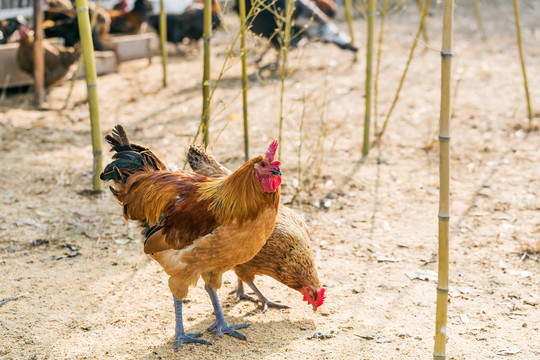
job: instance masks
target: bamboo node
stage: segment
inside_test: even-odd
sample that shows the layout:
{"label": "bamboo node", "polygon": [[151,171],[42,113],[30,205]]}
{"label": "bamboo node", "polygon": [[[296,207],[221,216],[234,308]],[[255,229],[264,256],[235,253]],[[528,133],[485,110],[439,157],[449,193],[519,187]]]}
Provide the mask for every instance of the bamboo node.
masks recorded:
{"label": "bamboo node", "polygon": [[438,137],[439,141],[444,142],[448,142],[452,139],[451,138],[450,136],[440,135]]}
{"label": "bamboo node", "polygon": [[449,289],[448,288],[444,289],[439,287],[437,287],[437,291],[441,293],[448,293],[449,291]]}
{"label": "bamboo node", "polygon": [[444,355],[434,355],[434,359],[437,360],[445,360],[446,358],[446,356]]}
{"label": "bamboo node", "polygon": [[453,54],[454,53],[446,51],[442,51],[440,52],[443,59],[447,58],[451,58]]}
{"label": "bamboo node", "polygon": [[83,12],[88,11],[88,8],[79,8],[81,9],[77,9],[76,12],[79,13]]}
{"label": "bamboo node", "polygon": [[378,14],[376,12],[374,13],[367,13],[367,17],[374,17]]}
{"label": "bamboo node", "polygon": [[439,220],[444,221],[448,221],[450,220],[450,216],[448,215],[441,215],[439,214],[438,216]]}
{"label": "bamboo node", "polygon": [[87,84],[87,88],[97,88],[97,84]]}

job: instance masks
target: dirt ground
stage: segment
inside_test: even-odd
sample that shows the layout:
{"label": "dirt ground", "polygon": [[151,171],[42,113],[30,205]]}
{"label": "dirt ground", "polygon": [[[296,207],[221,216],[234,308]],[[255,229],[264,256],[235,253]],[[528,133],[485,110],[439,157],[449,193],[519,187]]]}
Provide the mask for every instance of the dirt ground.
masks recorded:
{"label": "dirt ground", "polygon": [[[429,47],[420,46],[380,147],[373,148],[367,160],[361,157],[364,94],[365,48],[362,44],[358,62],[353,63],[353,56],[332,46],[312,43],[291,53],[292,74],[286,81],[284,137],[281,161],[284,175],[282,200],[306,217],[312,232],[319,276],[327,290],[326,302],[315,314],[303,301],[300,294],[267,277],[255,281],[268,297],[290,305],[291,309],[262,312],[256,304],[234,301],[235,276],[228,272],[219,294],[227,319],[232,323],[250,323],[246,343],[226,336],[215,340],[212,346],[185,345],[173,352],[174,310],[166,276],[158,264],[143,254],[137,226],[125,222],[109,191],[90,195],[92,159],[84,81],[78,81],[68,109],[61,110],[69,84],[53,88],[43,111],[31,107],[32,94],[10,95],[0,105],[1,188],[0,239],[0,300],[22,295],[0,307],[0,359],[423,359],[432,357],[435,318],[438,190],[438,144],[436,140],[439,112],[441,10],[435,6],[429,20]],[[451,359],[540,359],[539,261],[540,235],[540,133],[529,132],[511,1],[481,2],[485,39],[477,29],[471,3],[460,1],[456,10],[453,72],[454,78],[451,156],[451,252],[447,358]],[[171,51],[168,88],[162,89],[160,60],[156,57],[150,66],[144,60],[121,64],[119,72],[98,79],[99,103],[103,135],[118,123],[125,125],[133,140],[151,147],[175,164],[183,166],[186,149],[197,129],[201,106],[202,56],[178,56]],[[237,62],[225,72],[214,98],[210,150],[229,167],[235,168],[242,164],[243,152],[239,66]],[[388,32],[383,47],[379,91],[378,120],[380,125],[395,93],[418,22],[415,6],[388,18]],[[276,76],[257,77],[251,65],[249,104],[252,155],[262,152],[278,132],[280,82]],[[535,123],[539,123],[540,95],[540,5],[534,1],[521,1],[523,37]],[[204,331],[203,339],[213,339],[205,330],[213,321],[210,300],[200,284],[191,291],[184,312],[186,331]],[[213,80],[218,76],[231,35],[220,30],[213,45]],[[364,20],[356,21],[358,42],[365,45]],[[322,332],[324,339],[310,339],[315,332]]]}

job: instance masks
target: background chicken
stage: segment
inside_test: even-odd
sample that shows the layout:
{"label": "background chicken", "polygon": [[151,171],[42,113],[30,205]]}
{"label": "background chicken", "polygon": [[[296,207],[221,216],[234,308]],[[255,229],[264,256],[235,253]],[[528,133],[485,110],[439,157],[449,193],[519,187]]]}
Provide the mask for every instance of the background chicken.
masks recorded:
{"label": "background chicken", "polygon": [[[357,52],[358,50],[351,42],[350,37],[340,30],[324,12],[319,9],[315,3],[309,0],[295,0],[295,7],[292,15],[293,23],[291,30],[291,36],[290,47],[293,48],[297,46],[302,39],[306,37],[310,39],[325,42],[332,43],[343,49]],[[254,11],[249,18],[250,30],[254,33],[270,40],[270,44],[276,49],[280,49],[282,44],[281,35],[279,31],[280,27],[279,18],[285,17],[285,10],[286,0],[246,0],[246,14],[249,14],[254,4],[258,7],[258,11]],[[238,12],[238,4],[234,7]]]}
{"label": "background chicken", "polygon": [[[70,47],[56,46],[45,41],[43,42],[44,58],[44,83],[45,87],[50,87],[64,78],[68,73],[70,68],[78,59],[81,52],[81,47]],[[33,30],[21,27],[19,31],[20,40],[17,55],[17,62],[20,68],[29,74],[33,77],[34,69],[34,35]]]}
{"label": "background chicken", "polygon": [[319,9],[327,16],[331,19],[335,19],[335,18],[337,14],[337,4],[332,0],[312,0]]}
{"label": "background chicken", "polygon": [[2,20],[0,20],[0,44],[5,44],[9,42],[14,42],[18,40],[12,40],[12,36],[21,26],[25,26],[27,23],[23,16],[19,16]]}
{"label": "background chicken", "polygon": [[142,32],[146,29],[146,25],[149,17],[152,12],[152,5],[149,0],[136,0],[133,8],[130,12],[125,12],[121,10],[109,10],[107,11],[111,18],[110,33],[121,33],[125,34]]}
{"label": "background chicken", "polygon": [[[189,5],[182,14],[167,14],[166,18],[167,38],[167,42],[173,43],[177,46],[185,39],[189,39],[191,42],[200,40],[203,35],[203,16],[204,6],[202,2],[194,2]],[[212,0],[212,29],[214,30],[218,28],[220,24],[220,7],[216,0]],[[149,19],[149,23],[159,34],[159,15],[150,15]]]}
{"label": "background chicken", "polygon": [[[244,293],[242,280],[246,282],[252,289],[263,306],[263,312],[269,307],[285,308],[289,306],[273,302],[268,300],[254,284],[255,275],[267,275],[304,295],[304,301],[313,306],[314,311],[323,304],[325,289],[321,287],[310,246],[309,230],[302,216],[286,206],[280,206],[274,230],[263,247],[256,256],[246,263],[235,266],[234,270],[238,277],[238,286],[236,290],[237,300],[241,299],[254,300]],[[221,177],[226,176],[232,172],[219,163],[201,147],[194,145],[189,148],[188,155],[188,161],[195,172],[210,177]]]}
{"label": "background chicken", "polygon": [[110,136],[105,137],[116,153],[101,175],[102,180],[114,180],[115,186],[110,189],[122,206],[125,218],[139,221],[143,228],[145,254],[150,254],[164,269],[169,276],[169,285],[174,297],[176,316],[175,349],[182,343],[209,343],[195,338],[200,334],[186,334],[183,329],[181,300],[187,296],[189,286],[195,285],[200,275],[204,280],[213,305],[216,321],[208,330],[217,329],[216,338],[224,333],[245,340],[245,335],[235,331],[248,325],[227,325],[215,291],[221,286],[222,273],[249,260],[259,251],[274,228],[279,204],[281,176],[279,161],[275,160],[277,141],[273,142],[265,153],[247,162],[235,172],[224,178],[214,179],[186,171],[171,172],[162,170],[163,163],[148,150],[141,147],[131,146],[123,128],[117,125]]}

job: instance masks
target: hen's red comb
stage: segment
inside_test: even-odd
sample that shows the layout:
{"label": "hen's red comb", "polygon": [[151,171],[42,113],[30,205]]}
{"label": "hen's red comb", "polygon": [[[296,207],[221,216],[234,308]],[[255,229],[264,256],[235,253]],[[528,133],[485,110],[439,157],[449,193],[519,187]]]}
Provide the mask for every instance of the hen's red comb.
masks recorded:
{"label": "hen's red comb", "polygon": [[275,158],[276,151],[278,147],[278,141],[276,140],[274,140],[269,146],[266,152],[265,153],[266,157],[271,161],[273,161]]}

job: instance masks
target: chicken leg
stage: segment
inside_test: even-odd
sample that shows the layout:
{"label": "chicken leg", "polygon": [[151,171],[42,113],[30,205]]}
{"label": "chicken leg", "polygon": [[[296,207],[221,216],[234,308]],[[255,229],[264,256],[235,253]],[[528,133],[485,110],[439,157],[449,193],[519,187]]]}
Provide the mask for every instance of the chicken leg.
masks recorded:
{"label": "chicken leg", "polygon": [[[257,296],[259,301],[263,306],[262,312],[265,312],[269,307],[274,308],[290,308],[288,305],[282,304],[268,300],[256,286],[253,281],[247,283]],[[239,278],[238,281],[237,289],[232,292],[236,292],[236,301],[243,300],[248,300],[253,302],[257,302],[257,301],[245,293],[243,283]]]}
{"label": "chicken leg", "polygon": [[237,338],[241,340],[245,340],[247,339],[245,335],[234,330],[248,327],[251,324],[228,325],[225,319],[218,299],[217,294],[213,288],[208,285],[205,285],[205,289],[209,295],[214,309],[214,313],[216,317],[216,322],[210,326],[207,330],[211,331],[215,329],[217,330],[215,337],[216,338],[220,337],[223,333]]}
{"label": "chicken leg", "polygon": [[205,344],[209,345],[212,343],[206,340],[195,339],[203,334],[199,333],[184,333],[182,314],[182,301],[178,300],[173,294],[174,301],[176,318],[175,335],[175,343],[174,347],[175,351],[177,351],[181,343],[194,343]]}

